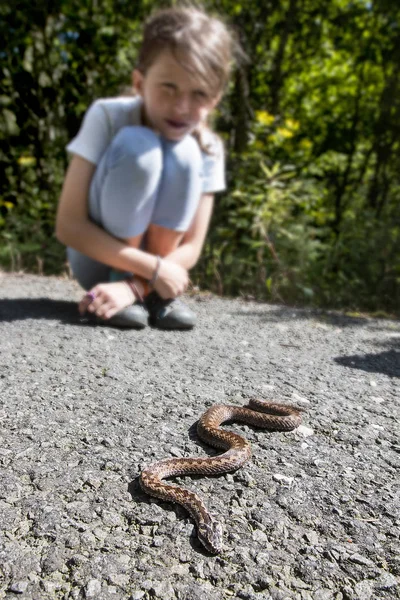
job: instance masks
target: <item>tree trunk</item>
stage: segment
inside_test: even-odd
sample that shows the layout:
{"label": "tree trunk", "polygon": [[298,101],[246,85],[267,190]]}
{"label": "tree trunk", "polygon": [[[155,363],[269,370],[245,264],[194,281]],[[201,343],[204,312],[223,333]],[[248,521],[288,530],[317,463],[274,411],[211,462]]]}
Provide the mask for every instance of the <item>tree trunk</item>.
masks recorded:
{"label": "tree trunk", "polygon": [[379,204],[381,177],[381,173],[384,173],[387,164],[390,159],[393,145],[399,138],[400,131],[397,122],[399,115],[399,106],[396,110],[392,110],[396,104],[398,94],[400,70],[400,36],[393,51],[392,60],[393,70],[386,80],[380,101],[379,116],[375,126],[375,137],[373,151],[376,155],[376,161],[374,173],[368,194],[368,203],[373,208],[377,208]]}
{"label": "tree trunk", "polygon": [[286,14],[278,49],[273,62],[271,81],[271,110],[272,114],[276,114],[279,112],[280,102],[280,93],[283,82],[283,64],[285,52],[289,37],[293,30],[297,15],[297,0],[290,0],[289,8]]}
{"label": "tree trunk", "polygon": [[233,148],[235,153],[241,153],[246,150],[249,136],[250,115],[249,98],[249,88],[247,76],[247,69],[243,66],[237,69],[235,77],[232,115],[234,115],[234,131]]}

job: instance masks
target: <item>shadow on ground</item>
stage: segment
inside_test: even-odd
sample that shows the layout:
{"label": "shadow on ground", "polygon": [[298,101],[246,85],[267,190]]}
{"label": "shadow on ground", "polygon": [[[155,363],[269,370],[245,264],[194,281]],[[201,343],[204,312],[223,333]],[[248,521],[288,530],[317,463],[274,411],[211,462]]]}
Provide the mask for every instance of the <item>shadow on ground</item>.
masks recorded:
{"label": "shadow on ground", "polygon": [[391,377],[400,377],[400,352],[393,349],[392,349],[376,354],[354,355],[333,358],[335,362],[343,366],[373,373],[382,373]]}
{"label": "shadow on ground", "polygon": [[79,323],[81,318],[78,312],[76,302],[59,300],[53,300],[46,298],[38,298],[34,299],[28,298],[22,299],[0,299],[0,321],[9,322],[18,320],[35,319],[57,320],[68,323]]}

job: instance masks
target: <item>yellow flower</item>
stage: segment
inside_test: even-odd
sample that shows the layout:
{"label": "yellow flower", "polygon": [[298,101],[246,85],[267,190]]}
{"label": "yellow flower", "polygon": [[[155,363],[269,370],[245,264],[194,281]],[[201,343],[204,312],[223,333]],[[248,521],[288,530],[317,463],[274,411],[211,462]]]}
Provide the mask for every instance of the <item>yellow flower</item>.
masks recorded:
{"label": "yellow flower", "polygon": [[304,139],[302,141],[301,139],[299,146],[304,150],[309,150],[311,149],[313,145],[310,139]]}
{"label": "yellow flower", "polygon": [[10,210],[14,207],[14,204],[12,202],[0,200],[0,206],[3,206]]}
{"label": "yellow flower", "polygon": [[255,148],[257,150],[263,150],[265,148],[265,144],[260,140],[255,140],[253,144],[253,148]]}
{"label": "yellow flower", "polygon": [[300,128],[300,122],[290,118],[285,120],[285,124],[287,128],[295,132]]}
{"label": "yellow flower", "polygon": [[292,138],[294,134],[293,132],[288,129],[283,127],[278,127],[277,130],[278,135],[286,139]]}
{"label": "yellow flower", "polygon": [[22,166],[33,166],[36,164],[36,160],[35,157],[29,156],[20,156],[18,160],[18,164]]}
{"label": "yellow flower", "polygon": [[256,111],[256,118],[257,122],[262,124],[263,125],[268,126],[272,124],[275,120],[275,117],[271,114],[266,111]]}

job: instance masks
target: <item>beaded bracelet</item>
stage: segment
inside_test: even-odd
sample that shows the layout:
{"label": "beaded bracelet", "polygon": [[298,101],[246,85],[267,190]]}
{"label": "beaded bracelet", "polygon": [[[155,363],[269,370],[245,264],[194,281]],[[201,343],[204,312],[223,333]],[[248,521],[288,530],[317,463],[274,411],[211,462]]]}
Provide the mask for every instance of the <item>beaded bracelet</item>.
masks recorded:
{"label": "beaded bracelet", "polygon": [[161,258],[158,254],[157,256],[157,261],[155,269],[151,278],[148,283],[150,287],[154,287],[155,282],[157,281],[161,264]]}
{"label": "beaded bracelet", "polygon": [[144,302],[143,296],[142,295],[139,291],[134,281],[134,276],[131,276],[133,277],[124,280],[124,281],[128,286],[132,292],[134,296],[134,298],[142,303]]}

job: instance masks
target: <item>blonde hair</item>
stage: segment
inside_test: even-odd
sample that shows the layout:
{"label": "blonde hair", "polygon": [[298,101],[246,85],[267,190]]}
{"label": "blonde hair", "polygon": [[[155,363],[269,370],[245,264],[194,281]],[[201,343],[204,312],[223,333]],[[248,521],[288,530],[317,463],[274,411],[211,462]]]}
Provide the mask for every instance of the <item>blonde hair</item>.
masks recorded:
{"label": "blonde hair", "polygon": [[[214,97],[222,94],[228,82],[233,62],[235,51],[238,46],[233,36],[226,25],[219,19],[206,14],[203,10],[193,7],[176,7],[159,10],[151,16],[145,24],[142,44],[138,55],[137,68],[144,76],[162,51],[168,49],[180,65],[190,73],[198,77]],[[203,144],[202,131],[206,125],[204,123],[203,127],[199,126],[192,134],[195,138],[204,152],[209,153],[209,149]]]}

